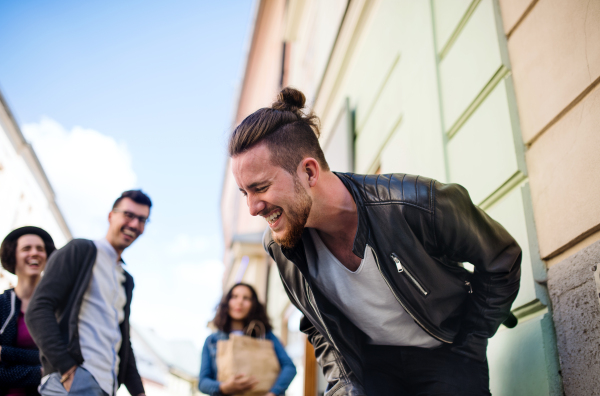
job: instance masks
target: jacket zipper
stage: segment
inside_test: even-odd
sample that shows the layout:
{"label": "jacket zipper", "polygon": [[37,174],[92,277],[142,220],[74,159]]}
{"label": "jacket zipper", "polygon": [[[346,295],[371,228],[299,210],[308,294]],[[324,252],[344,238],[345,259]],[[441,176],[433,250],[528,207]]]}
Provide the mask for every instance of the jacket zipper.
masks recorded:
{"label": "jacket zipper", "polygon": [[399,273],[404,273],[423,295],[427,296],[429,292],[423,287],[420,283],[409,271],[406,267],[402,265],[398,257],[395,253],[391,253],[391,257],[395,263]]}
{"label": "jacket zipper", "polygon": [[468,294],[472,294],[473,292],[472,285],[469,281],[465,280],[464,282],[466,287],[468,288]]}
{"label": "jacket zipper", "polygon": [[429,330],[410,312],[405,305],[397,295],[391,286],[389,282],[381,270],[380,264],[376,253],[374,248],[373,250],[369,245],[374,255],[377,267],[380,273],[388,287],[398,302],[404,309],[412,318],[416,323],[430,335],[436,339],[445,343],[451,344],[453,341],[446,340],[434,334]]}
{"label": "jacket zipper", "polygon": [[[319,310],[312,304],[311,298],[312,292],[307,282],[305,276],[301,275],[304,283],[305,291],[307,295],[309,304],[313,309],[316,313],[335,349],[340,353],[338,348],[326,325],[323,319],[320,314]],[[302,305],[299,300],[296,294],[291,292],[288,294],[293,295],[300,308]],[[290,289],[284,280],[282,276],[280,277],[285,288],[289,291]]]}
{"label": "jacket zipper", "polygon": [[303,279],[305,287],[305,291],[307,294],[309,304],[313,309],[316,313],[322,324],[329,338],[333,344],[334,348],[339,352],[339,349],[335,343],[335,342],[328,329],[321,315],[319,310],[312,304],[311,296],[313,296],[312,292],[305,278],[303,276]]}

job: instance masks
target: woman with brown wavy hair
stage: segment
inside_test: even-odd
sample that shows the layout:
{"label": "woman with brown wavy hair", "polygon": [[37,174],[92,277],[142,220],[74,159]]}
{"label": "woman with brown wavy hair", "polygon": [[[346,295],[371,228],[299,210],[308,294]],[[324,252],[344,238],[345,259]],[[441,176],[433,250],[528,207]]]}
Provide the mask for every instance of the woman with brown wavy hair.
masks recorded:
{"label": "woman with brown wavy hair", "polygon": [[276,355],[279,361],[281,368],[279,376],[267,396],[283,395],[297,372],[295,367],[279,340],[272,332],[272,328],[264,306],[259,302],[256,292],[252,286],[242,283],[238,283],[232,287],[219,304],[213,322],[219,331],[212,334],[206,339],[202,353],[199,387],[200,391],[209,395],[234,395],[250,390],[256,383],[254,378],[241,374],[224,382],[217,381],[217,366],[216,362],[217,346],[217,341],[228,339],[230,334],[236,334],[243,335],[249,324],[253,321],[259,321],[264,325],[266,332],[265,338],[272,341]]}

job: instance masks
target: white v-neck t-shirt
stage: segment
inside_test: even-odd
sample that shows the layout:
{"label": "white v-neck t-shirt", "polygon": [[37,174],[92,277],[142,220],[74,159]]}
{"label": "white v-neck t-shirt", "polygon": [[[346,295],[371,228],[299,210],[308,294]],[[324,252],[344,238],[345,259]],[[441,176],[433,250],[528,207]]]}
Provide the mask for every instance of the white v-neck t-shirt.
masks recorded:
{"label": "white v-neck t-shirt", "polygon": [[307,259],[311,278],[323,295],[360,329],[368,336],[368,343],[378,345],[410,346],[428,348],[432,348],[441,345],[440,341],[432,337],[418,325],[399,303],[386,283],[376,264],[372,248],[367,245],[365,252],[365,257],[356,271],[351,271],[342,264],[329,250],[322,241],[315,229],[308,228],[315,247],[315,251],[307,250]]}

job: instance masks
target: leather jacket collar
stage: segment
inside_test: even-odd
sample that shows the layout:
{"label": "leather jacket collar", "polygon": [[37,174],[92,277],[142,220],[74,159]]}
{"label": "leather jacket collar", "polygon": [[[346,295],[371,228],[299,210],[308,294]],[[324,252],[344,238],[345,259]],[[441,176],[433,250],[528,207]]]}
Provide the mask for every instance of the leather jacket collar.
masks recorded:
{"label": "leather jacket collar", "polygon": [[[368,218],[360,192],[356,186],[342,173],[333,172],[344,184],[353,198],[357,208],[358,221],[358,225],[354,241],[352,250],[355,255],[363,259],[369,235],[369,229]],[[287,248],[281,247],[281,251],[285,255],[287,259],[295,263],[307,279],[309,279],[305,249],[305,245],[311,239],[308,229],[304,228],[301,240],[292,248]]]}
{"label": "leather jacket collar", "polygon": [[353,245],[353,253],[362,259],[364,259],[364,254],[369,236],[369,227],[368,218],[362,197],[355,184],[352,183],[345,175],[345,174],[334,172],[344,184],[353,197],[357,208],[358,220],[358,226]]}

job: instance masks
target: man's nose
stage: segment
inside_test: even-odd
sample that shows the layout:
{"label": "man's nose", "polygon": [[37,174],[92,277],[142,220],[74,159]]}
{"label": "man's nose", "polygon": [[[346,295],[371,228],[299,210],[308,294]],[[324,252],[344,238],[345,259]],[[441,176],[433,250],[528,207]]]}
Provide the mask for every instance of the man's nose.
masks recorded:
{"label": "man's nose", "polygon": [[249,209],[249,211],[252,216],[256,216],[262,212],[265,208],[265,203],[261,200],[257,198],[257,197],[250,194],[249,194],[247,198],[247,202]]}

